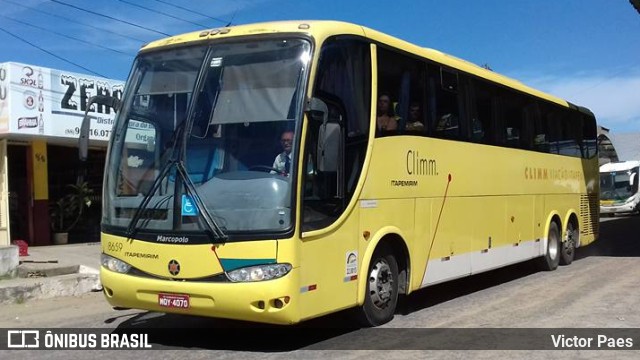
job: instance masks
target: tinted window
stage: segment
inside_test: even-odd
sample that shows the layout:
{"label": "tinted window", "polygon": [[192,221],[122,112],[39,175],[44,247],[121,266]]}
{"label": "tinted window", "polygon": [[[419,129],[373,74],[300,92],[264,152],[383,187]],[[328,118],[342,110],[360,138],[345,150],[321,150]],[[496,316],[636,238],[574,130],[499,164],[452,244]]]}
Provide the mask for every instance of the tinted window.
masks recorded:
{"label": "tinted window", "polygon": [[420,135],[425,133],[426,100],[425,91],[425,66],[423,62],[403,54],[379,47],[378,52],[378,100],[376,118],[376,136],[382,136],[403,134]]}

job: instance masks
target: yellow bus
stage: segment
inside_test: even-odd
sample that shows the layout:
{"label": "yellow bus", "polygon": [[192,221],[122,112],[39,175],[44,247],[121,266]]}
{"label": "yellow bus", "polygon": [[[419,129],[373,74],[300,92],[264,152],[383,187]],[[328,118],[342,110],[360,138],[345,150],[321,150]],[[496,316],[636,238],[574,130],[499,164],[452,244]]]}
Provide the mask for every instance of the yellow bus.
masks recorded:
{"label": "yellow bus", "polygon": [[[107,301],[113,306],[279,324],[291,324],[350,308],[366,326],[376,326],[392,320],[399,298],[424,287],[532,259],[548,271],[572,262],[576,248],[596,240],[598,229],[598,167],[595,118],[590,111],[473,64],[435,50],[424,48],[358,25],[329,21],[290,21],[233,26],[170,37],[144,46],[135,61],[122,98],[94,97],[91,102],[113,106],[118,112],[111,139],[104,179],[101,279]],[[86,151],[90,133],[90,117],[84,118],[80,142],[81,158]]]}

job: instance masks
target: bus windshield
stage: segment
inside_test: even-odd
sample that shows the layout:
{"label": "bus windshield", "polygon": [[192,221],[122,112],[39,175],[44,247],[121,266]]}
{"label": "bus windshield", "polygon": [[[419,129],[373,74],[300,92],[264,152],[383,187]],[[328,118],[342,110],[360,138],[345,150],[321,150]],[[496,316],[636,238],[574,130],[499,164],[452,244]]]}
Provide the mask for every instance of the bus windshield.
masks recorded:
{"label": "bus windshield", "polygon": [[623,201],[634,195],[637,191],[638,187],[638,169],[637,167],[631,170],[627,171],[601,172],[600,176],[600,183],[601,199],[604,200]]}
{"label": "bus windshield", "polygon": [[[304,81],[311,45],[305,39],[275,39],[193,46],[142,54],[136,61],[116,124],[107,166],[103,219],[105,229],[123,229],[135,227],[137,231],[165,234],[172,231],[202,233],[207,227],[202,215],[208,215],[224,232],[284,232],[292,227],[292,203],[291,190],[296,148],[298,130],[302,113]],[[288,155],[286,170],[280,165],[285,163],[283,154]]]}

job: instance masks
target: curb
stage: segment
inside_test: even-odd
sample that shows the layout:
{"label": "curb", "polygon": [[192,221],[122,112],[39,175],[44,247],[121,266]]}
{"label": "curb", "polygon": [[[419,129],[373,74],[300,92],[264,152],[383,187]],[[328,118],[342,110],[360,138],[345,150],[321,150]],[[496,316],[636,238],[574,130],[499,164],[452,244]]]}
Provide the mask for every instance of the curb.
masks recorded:
{"label": "curb", "polygon": [[76,273],[48,277],[32,278],[19,278],[0,281],[0,304],[22,303],[28,300],[48,299],[50,298],[68,296],[76,296],[95,291],[102,291],[102,288],[98,271],[81,265]]}

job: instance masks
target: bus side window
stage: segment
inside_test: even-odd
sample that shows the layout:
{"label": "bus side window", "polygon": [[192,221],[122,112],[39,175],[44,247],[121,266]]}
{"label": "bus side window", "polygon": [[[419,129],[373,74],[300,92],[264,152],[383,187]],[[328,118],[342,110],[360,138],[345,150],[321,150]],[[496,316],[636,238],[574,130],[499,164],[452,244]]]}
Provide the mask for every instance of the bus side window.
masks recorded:
{"label": "bus side window", "polygon": [[471,140],[474,142],[480,142],[480,143],[484,142],[484,133],[485,135],[484,127],[482,121],[479,117],[473,117],[471,120]]}
{"label": "bus side window", "polygon": [[[384,114],[381,108],[378,115],[376,137],[405,134],[414,135],[424,135],[425,127],[424,110],[426,106],[425,65],[424,61],[408,56],[397,51],[379,46],[377,50],[378,62],[378,97],[387,95],[392,105],[391,110]],[[392,130],[384,129],[387,116],[394,118]]]}
{"label": "bus side window", "polygon": [[595,119],[591,116],[583,115],[583,141],[585,146],[587,150],[585,154],[585,158],[591,158],[597,155],[597,131]]}
{"label": "bus side window", "polygon": [[503,99],[500,113],[503,120],[503,133],[505,141],[505,146],[513,148],[526,149],[530,148],[529,139],[531,131],[530,132],[525,124],[524,99],[520,94],[515,93],[511,93],[504,91],[500,91],[499,94]]}
{"label": "bus side window", "polygon": [[534,106],[533,122],[534,124],[533,128],[534,132],[533,145],[533,150],[545,153],[550,153],[550,146],[549,141],[550,137],[548,128],[543,115],[546,105],[542,104],[539,101],[531,105]]}
{"label": "bus side window", "polygon": [[561,134],[561,118],[558,114],[556,109],[548,108],[546,114],[544,114],[546,121],[549,138],[549,153],[555,154],[559,154],[559,146]]}
{"label": "bus side window", "polygon": [[579,115],[572,112],[566,109],[563,109],[562,113],[562,120],[560,128],[561,130],[561,137],[559,145],[559,154],[574,157],[582,157],[581,145],[582,133],[581,119]]}
{"label": "bus side window", "polygon": [[471,120],[470,127],[471,137],[471,141],[484,144],[491,144],[492,140],[492,119],[493,105],[492,100],[493,92],[491,87],[483,81],[472,79],[470,85],[470,94],[469,109]]}
{"label": "bus side window", "polygon": [[435,66],[429,65],[428,70],[428,75],[431,81],[435,81],[435,118],[432,127],[432,135],[436,137],[448,139],[460,139],[459,106],[458,83],[458,73]]}

